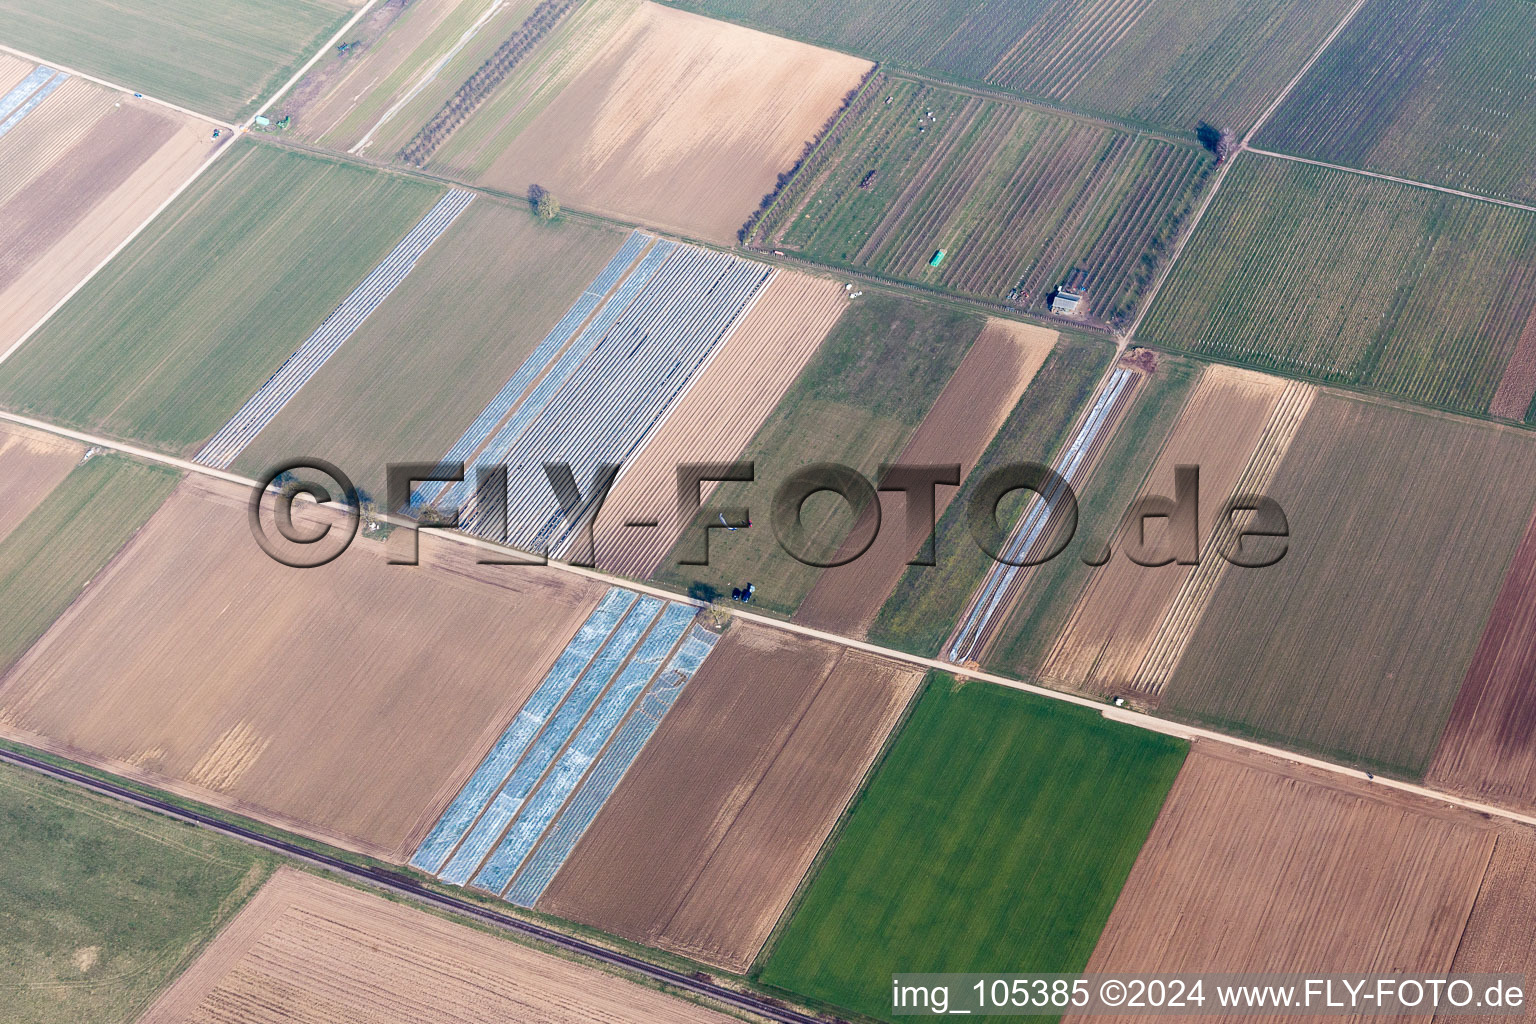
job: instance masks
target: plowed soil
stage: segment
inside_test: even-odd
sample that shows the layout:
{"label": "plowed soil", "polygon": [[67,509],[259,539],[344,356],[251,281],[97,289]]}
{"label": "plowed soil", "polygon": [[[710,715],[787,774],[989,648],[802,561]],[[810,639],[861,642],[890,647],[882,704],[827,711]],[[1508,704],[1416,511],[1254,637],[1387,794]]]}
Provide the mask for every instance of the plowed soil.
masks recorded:
{"label": "plowed soil", "polygon": [[[1137,530],[1136,524],[1127,524],[1115,539],[1111,560],[1094,574],[1044,669],[1045,676],[1066,687],[1110,691],[1130,685],[1168,608],[1194,567],[1174,564],[1148,568],[1134,563],[1127,554],[1128,530]],[[1206,368],[1140,494],[1174,497],[1175,467],[1188,464],[1199,468],[1199,525],[1202,544],[1210,539],[1215,521],[1249,459],[1284,388],[1283,380],[1233,368],[1215,366]],[[1148,526],[1148,545],[1155,546],[1159,526],[1155,521]],[[1201,556],[1216,558],[1216,553],[1205,549]]]}
{"label": "plowed soil", "polygon": [[64,478],[79,463],[83,450],[80,445],[65,439],[0,421],[0,540],[4,539]]}
{"label": "plowed soil", "polygon": [[[844,288],[834,281],[781,270],[622,475],[606,500],[596,528],[596,565],[604,570],[644,579],[655,571],[680,536],[676,476],[677,465],[692,462],[728,462],[736,459],[789,388],[848,305]],[[625,527],[628,521],[656,519],[657,528]],[[706,501],[713,488],[705,485],[700,502]]]}
{"label": "plowed soil", "polygon": [[[1450,970],[1454,973],[1503,973],[1522,974],[1529,980],[1536,976],[1536,929],[1532,929],[1531,922],[1536,920],[1536,831],[1513,827],[1500,832],[1475,905],[1459,944]],[[1508,1017],[1442,1016],[1435,1018],[1465,1024],[1507,1021]]]}
{"label": "plowed soil", "polygon": [[354,1021],[372,1024],[456,1024],[466,1021],[536,1021],[542,1024],[727,1024],[730,1018],[584,966],[307,874],[287,869],[278,872],[194,963],[139,1020],[139,1024],[333,1024]]}
{"label": "plowed soil", "polygon": [[1134,867],[1088,965],[1087,972],[1192,972],[1437,973],[1449,970],[1495,845],[1496,834],[1478,815],[1229,748],[1197,743],[1187,760]]}
{"label": "plowed soil", "polygon": [[[963,480],[975,467],[1051,351],[1056,341],[1056,332],[1009,321],[990,320],[896,461],[901,465],[960,464]],[[905,498],[898,492],[881,492],[881,527],[872,546],[854,561],[824,572],[795,615],[796,621],[848,635],[863,637],[923,541],[908,535]],[[935,523],[960,490],[942,485],[935,492]]]}
{"label": "plowed soil", "polygon": [[12,736],[143,781],[381,858],[403,860],[459,788],[594,604],[602,589],[536,568],[476,566],[468,549],[427,536],[420,567],[386,565],[384,545],[360,537],[343,556],[321,569],[289,569],[265,556],[248,531],[243,487],[190,477],[80,598],[0,683],[0,727]]}
{"label": "plowed soil", "polygon": [[1489,411],[1492,415],[1515,420],[1524,420],[1536,393],[1536,309],[1533,309],[1508,364],[1505,368],[1497,390],[1490,404]]}
{"label": "plowed soil", "polygon": [[1477,797],[1528,810],[1536,808],[1536,687],[1531,686],[1536,674],[1536,520],[1534,516],[1511,563],[1428,773],[1433,783]]}
{"label": "plowed soil", "polygon": [[738,622],[723,638],[539,902],[539,908],[740,973],[748,969],[920,680],[920,672],[882,660]]}

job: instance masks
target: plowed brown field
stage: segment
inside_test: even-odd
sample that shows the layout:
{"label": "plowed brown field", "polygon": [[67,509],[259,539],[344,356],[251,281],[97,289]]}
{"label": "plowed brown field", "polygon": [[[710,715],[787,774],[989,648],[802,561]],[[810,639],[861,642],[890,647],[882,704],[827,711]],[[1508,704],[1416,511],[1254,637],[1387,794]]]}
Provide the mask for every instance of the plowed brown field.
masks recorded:
{"label": "plowed brown field", "polygon": [[0,421],[0,542],[53,490],[79,462],[84,449],[74,442]]}
{"label": "plowed brown field", "polygon": [[[676,468],[683,462],[729,462],[738,456],[799,374],[848,305],[843,287],[834,281],[781,270],[622,475],[605,502],[595,533],[596,563],[601,569],[643,579],[653,574],[682,532],[677,503]],[[656,519],[657,528],[625,528],[626,521]],[[703,489],[700,502],[707,500],[712,488]]]}
{"label": "plowed brown field", "polygon": [[603,973],[315,876],[288,869],[279,871],[137,1024],[457,1024],[467,1021],[534,1022],[541,1024],[726,1024],[731,1018]]}
{"label": "plowed brown field", "polygon": [[1490,404],[1489,411],[1492,415],[1515,420],[1525,420],[1530,406],[1536,395],[1536,309],[1533,309],[1526,323],[1519,341],[1502,375],[1499,386]]}
{"label": "plowed brown field", "polygon": [[[974,468],[1054,347],[1057,332],[1009,321],[991,320],[984,328],[897,460],[898,464],[960,464],[963,479]],[[855,561],[823,572],[794,617],[796,621],[848,635],[863,637],[921,543],[907,533],[905,500],[899,493],[881,492],[881,527],[874,543]],[[939,486],[935,495],[935,523],[958,492],[957,487]]]}
{"label": "plowed brown field", "polygon": [[[1150,568],[1133,563],[1126,553],[1128,523],[1115,539],[1113,559],[1094,574],[1044,669],[1044,675],[1059,685],[1107,692],[1126,688],[1132,683],[1168,608],[1195,568],[1174,564]],[[1199,526],[1203,557],[1218,558],[1208,545],[1215,522],[1254,451],[1284,389],[1285,381],[1240,369],[1212,365],[1205,370],[1140,493],[1174,497],[1175,467],[1188,464],[1199,467]]]}
{"label": "plowed brown field", "polygon": [[1087,972],[1196,972],[1439,973],[1449,969],[1494,848],[1496,833],[1475,814],[1220,745],[1195,743],[1088,963]]}
{"label": "plowed brown field", "polygon": [[195,477],[187,480],[110,566],[0,683],[0,729],[18,738],[153,784],[379,857],[400,860],[419,842],[595,603],[603,588],[537,568],[476,566],[469,549],[424,536],[421,567],[389,566],[382,545],[359,538],[341,558],[319,569],[288,569],[264,555],[248,532],[243,488]]}
{"label": "plowed brown field", "polygon": [[[572,205],[725,244],[735,243],[738,230],[848,93],[871,66],[867,61],[651,3],[641,3],[566,87],[520,132],[469,122],[460,134],[478,135],[503,148],[498,152],[455,154],[452,143],[441,154],[450,167],[485,164],[479,182],[519,193],[538,182]],[[502,115],[502,101],[492,98],[477,116],[482,122]]]}
{"label": "plowed brown field", "polygon": [[[1451,969],[1453,973],[1504,973],[1523,974],[1529,983],[1536,975],[1536,930],[1531,927],[1536,918],[1536,831],[1513,827],[1499,833],[1492,857],[1471,915],[1460,941]],[[1507,1021],[1508,1017],[1477,1017],[1440,1015],[1435,1019],[1467,1023]]]}
{"label": "plowed brown field", "polygon": [[1477,797],[1525,809],[1536,808],[1536,687],[1531,686],[1536,674],[1536,519],[1534,515],[1510,566],[1432,762],[1428,778],[1436,784]]}
{"label": "plowed brown field", "polygon": [[7,351],[182,184],[221,142],[212,141],[210,125],[78,78],[70,79],[0,141],[0,354]]}
{"label": "plowed brown field", "polygon": [[921,679],[916,669],[738,622],[722,639],[545,893],[538,908],[740,973],[748,969]]}

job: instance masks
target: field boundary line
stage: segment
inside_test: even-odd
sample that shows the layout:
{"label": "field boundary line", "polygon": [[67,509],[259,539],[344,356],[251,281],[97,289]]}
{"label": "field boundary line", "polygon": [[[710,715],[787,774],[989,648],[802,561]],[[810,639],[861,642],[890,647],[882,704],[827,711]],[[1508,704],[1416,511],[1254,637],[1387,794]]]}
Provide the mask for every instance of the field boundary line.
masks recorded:
{"label": "field boundary line", "polygon": [[1249,147],[1249,143],[1322,57],[1325,52],[1354,19],[1367,0],[1357,0],[1304,65],[1243,136],[1231,157],[1217,167],[1215,176],[1185,230],[1179,235],[1169,256],[1160,269],[1152,286],[1143,299],[1135,319],[1121,338],[1122,350],[1131,343],[1183,253],[1187,244],[1194,236],[1205,214],[1212,204],[1229,170]]}
{"label": "field boundary line", "polygon": [[1498,198],[1394,175],[1284,153],[1249,147],[1249,151],[1262,156],[1305,164],[1447,194],[1459,197],[1529,212],[1536,213],[1536,205]]}
{"label": "field boundary line", "polygon": [[[1147,714],[1118,708],[1099,700],[998,675],[984,670],[890,648],[744,609],[731,609],[729,615],[746,622],[968,680],[984,682],[1093,710],[1108,720],[1191,741],[1199,740],[1235,746],[1358,781],[1366,781],[1496,818],[1536,827],[1536,815],[1477,801],[1420,784],[1378,776],[1367,771],[1209,729]],[[0,419],[187,471],[254,489],[255,480],[176,457],[1,410]],[[669,601],[706,609],[712,605],[650,584],[551,559],[544,567],[608,586],[616,586]],[[441,530],[436,533],[441,539],[504,556],[510,553],[537,557],[463,532]],[[414,526],[413,520],[392,513],[379,517],[396,526]]]}
{"label": "field boundary line", "polygon": [[225,129],[234,130],[235,124],[214,116],[196,111],[117,83],[15,48],[0,42],[0,51],[65,73],[131,96],[147,100],[152,103]]}

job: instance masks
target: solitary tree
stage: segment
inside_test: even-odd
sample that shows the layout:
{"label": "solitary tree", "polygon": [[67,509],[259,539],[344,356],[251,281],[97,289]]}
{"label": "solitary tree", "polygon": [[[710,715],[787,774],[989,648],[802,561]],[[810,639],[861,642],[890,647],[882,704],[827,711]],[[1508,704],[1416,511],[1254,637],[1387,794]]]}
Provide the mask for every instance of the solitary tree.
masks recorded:
{"label": "solitary tree", "polygon": [[1201,121],[1196,128],[1197,138],[1201,144],[1216,156],[1218,163],[1226,162],[1236,152],[1236,141],[1230,132],[1218,128],[1208,122]]}
{"label": "solitary tree", "polygon": [[536,184],[529,187],[529,199],[535,213],[540,219],[549,221],[558,217],[561,211],[559,203],[553,194],[541,186]]}

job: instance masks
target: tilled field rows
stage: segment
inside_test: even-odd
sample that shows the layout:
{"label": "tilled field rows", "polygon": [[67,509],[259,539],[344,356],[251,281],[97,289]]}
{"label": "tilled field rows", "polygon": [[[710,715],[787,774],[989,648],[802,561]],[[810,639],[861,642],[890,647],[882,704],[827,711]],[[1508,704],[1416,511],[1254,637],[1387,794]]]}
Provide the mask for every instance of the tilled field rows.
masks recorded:
{"label": "tilled field rows", "polygon": [[611,588],[574,637],[413,856],[412,864],[458,886],[468,884],[530,907],[553,878],[681,692],[713,648],[719,635],[696,624],[694,607]]}

